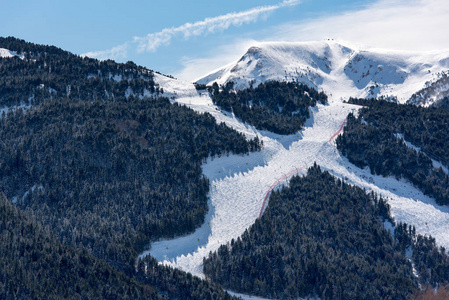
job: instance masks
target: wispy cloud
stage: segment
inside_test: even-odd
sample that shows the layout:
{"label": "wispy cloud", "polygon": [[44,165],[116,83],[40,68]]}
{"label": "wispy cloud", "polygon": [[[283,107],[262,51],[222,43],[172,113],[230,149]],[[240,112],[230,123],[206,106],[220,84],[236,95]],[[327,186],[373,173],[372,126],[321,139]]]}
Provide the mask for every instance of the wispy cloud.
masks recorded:
{"label": "wispy cloud", "polygon": [[80,56],[85,56],[99,59],[100,60],[113,59],[115,60],[126,59],[127,55],[128,47],[128,43],[124,43],[124,44],[113,47],[112,49],[100,51],[94,51],[85,53]]}
{"label": "wispy cloud", "polygon": [[200,36],[214,33],[226,30],[231,26],[236,27],[258,21],[261,18],[276,10],[284,7],[295,6],[299,4],[301,0],[285,0],[275,5],[257,7],[244,11],[238,12],[234,12],[215,17],[207,18],[203,20],[192,23],[186,23],[177,27],[166,28],[158,32],[150,33],[143,37],[136,37],[131,41],[108,50],[100,51],[96,51],[85,53],[82,55],[102,59],[121,59],[126,58],[128,49],[137,45],[137,53],[150,52],[155,52],[159,47],[169,45],[173,38],[179,37],[184,39],[188,39],[193,36]]}

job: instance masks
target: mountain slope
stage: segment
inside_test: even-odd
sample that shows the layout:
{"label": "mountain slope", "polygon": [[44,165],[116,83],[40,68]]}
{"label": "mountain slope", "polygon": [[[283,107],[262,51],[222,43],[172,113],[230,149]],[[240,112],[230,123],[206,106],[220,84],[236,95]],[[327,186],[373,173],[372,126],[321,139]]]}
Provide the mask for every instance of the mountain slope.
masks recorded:
{"label": "mountain slope", "polygon": [[[101,62],[91,59],[84,59],[56,47],[37,45],[13,38],[0,38],[0,46],[24,56],[23,60],[14,56],[0,57],[0,107],[9,112],[0,116],[0,191],[19,210],[34,217],[47,226],[59,243],[77,251],[85,251],[103,264],[123,272],[130,280],[135,277],[135,265],[137,254],[153,239],[181,235],[192,231],[202,223],[207,212],[207,197],[209,182],[203,175],[201,163],[210,157],[256,151],[261,145],[255,141],[249,141],[242,135],[222,124],[217,124],[211,114],[198,114],[183,106],[171,103],[167,98],[158,97],[158,87],[153,78],[165,84],[174,96],[179,92],[185,93],[175,81],[132,63],[118,64],[112,61]],[[159,291],[167,290],[175,298],[183,298],[186,291],[191,294],[201,293],[210,287],[206,282],[192,283],[191,277],[174,273],[168,269],[159,269],[153,262],[152,271],[144,280]],[[155,91],[147,98],[141,93],[127,92],[154,87]],[[9,247],[11,243],[0,244],[0,252]],[[225,295],[220,288],[212,287],[219,293]],[[0,273],[0,286],[5,282]],[[55,249],[49,248],[50,257]],[[27,109],[17,108],[24,105]],[[9,234],[10,230],[1,233]]]}
{"label": "mountain slope", "polygon": [[387,97],[396,96],[399,102],[404,103],[418,90],[425,87],[426,82],[439,79],[445,70],[449,70],[449,50],[437,53],[415,53],[381,50],[377,49],[367,51],[348,46],[332,41],[316,42],[282,43],[263,43],[248,50],[237,63],[231,64],[200,79],[196,82],[203,84],[211,84],[215,82],[221,85],[234,80],[236,89],[241,89],[270,80],[287,81],[297,81],[326,92],[332,98],[336,99],[352,97]]}
{"label": "mountain slope", "polygon": [[408,102],[408,103],[418,105],[431,105],[438,106],[442,105],[446,97],[446,102],[449,95],[449,78],[448,74],[443,72],[438,80],[431,82],[426,82],[426,86],[422,89],[412,95]]}
{"label": "mountain slope", "polygon": [[131,96],[142,97],[158,96],[162,91],[154,80],[154,72],[146,68],[135,65],[132,61],[121,65],[111,60],[99,61],[95,59],[83,58],[53,46],[38,45],[11,37],[4,38],[0,37],[0,108],[24,105],[36,105],[46,99],[75,98],[92,101],[99,100],[120,100]]}
{"label": "mountain slope", "polygon": [[122,298],[145,299],[157,299],[156,291],[151,287],[139,283],[110,266],[105,262],[96,258],[84,251],[75,249],[61,243],[53,233],[34,216],[30,217],[7,199],[4,194],[0,193],[0,266],[0,299],[60,299],[64,298],[75,299],[104,298],[114,299]]}
{"label": "mountain slope", "polygon": [[338,180],[315,165],[302,177],[296,176],[291,179],[289,186],[271,194],[267,211],[242,236],[221,247],[204,261],[204,273],[214,282],[219,282],[225,287],[239,291],[277,299],[295,299],[312,295],[317,295],[324,299],[407,299],[417,285],[412,273],[412,267],[382,224],[381,218],[390,218],[385,200],[379,199],[373,194],[367,195],[365,190]]}

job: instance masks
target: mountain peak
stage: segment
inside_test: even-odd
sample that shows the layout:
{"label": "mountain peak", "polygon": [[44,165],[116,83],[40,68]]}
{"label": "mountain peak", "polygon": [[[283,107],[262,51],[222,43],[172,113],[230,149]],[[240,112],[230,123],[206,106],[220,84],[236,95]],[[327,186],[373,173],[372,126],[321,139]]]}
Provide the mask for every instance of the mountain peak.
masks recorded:
{"label": "mountain peak", "polygon": [[296,81],[325,92],[334,100],[346,99],[350,97],[368,98],[373,97],[395,97],[400,102],[404,103],[417,91],[425,87],[426,82],[437,81],[445,71],[449,70],[449,53],[445,52],[429,54],[377,49],[366,50],[333,40],[306,42],[266,42],[250,47],[240,60],[202,78],[197,83],[210,84],[216,82],[223,85],[230,81],[234,81],[236,89],[244,89],[253,84],[257,85],[263,82],[272,80],[283,81]]}

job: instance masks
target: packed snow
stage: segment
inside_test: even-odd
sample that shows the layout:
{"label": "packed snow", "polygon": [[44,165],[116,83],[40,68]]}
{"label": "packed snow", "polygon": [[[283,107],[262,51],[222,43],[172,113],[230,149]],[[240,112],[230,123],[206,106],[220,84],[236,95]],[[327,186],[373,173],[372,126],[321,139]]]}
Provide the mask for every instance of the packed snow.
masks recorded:
{"label": "packed snow", "polygon": [[[339,130],[349,112],[357,112],[359,106],[341,103],[338,98],[332,97],[329,105],[319,105],[311,110],[311,118],[307,120],[305,128],[293,135],[283,136],[256,129],[252,126],[243,123],[230,113],[224,112],[214,105],[208,95],[201,95],[194,91],[193,85],[183,90],[182,86],[170,79],[164,82],[174,95],[190,95],[176,98],[176,102],[183,104],[201,113],[207,112],[213,115],[218,122],[222,122],[251,138],[257,136],[263,141],[264,147],[262,151],[245,155],[230,155],[208,160],[203,166],[203,172],[210,180],[209,211],[203,225],[192,234],[174,239],[157,241],[151,244],[151,249],[141,255],[151,254],[160,262],[186,271],[203,278],[202,261],[211,251],[217,250],[219,246],[237,238],[254,223],[261,209],[264,197],[272,185],[282,177],[287,177],[281,182],[286,184],[290,176],[285,176],[293,170],[299,169],[303,166],[309,167],[315,162],[324,169],[352,184],[371,190],[387,198],[395,220],[415,225],[418,233],[433,235],[441,246],[449,248],[449,207],[438,206],[434,200],[425,195],[406,181],[372,175],[368,169],[360,169],[353,165],[337,151],[334,141],[329,139]],[[307,169],[302,169],[295,173],[303,175]]]}
{"label": "packed snow", "polygon": [[405,52],[377,49],[364,50],[357,47],[342,44],[331,40],[317,42],[277,43],[262,43],[249,49],[245,55],[238,61],[199,79],[197,83],[210,84],[215,81],[220,85],[230,81],[235,82],[238,89],[249,87],[252,81],[255,86],[262,82],[269,80],[288,81],[297,81],[323,91],[337,99],[353,97],[384,97],[389,98],[395,96],[400,103],[405,103],[416,91],[425,87],[427,83],[439,79],[449,68],[449,51],[418,53]]}
{"label": "packed snow", "polygon": [[[359,107],[341,102],[350,96],[362,97],[369,96],[397,96],[400,101],[404,102],[423,85],[442,69],[449,69],[449,53],[432,54],[388,53],[380,51],[366,52],[350,48],[334,42],[323,43],[266,44],[253,48],[236,64],[232,64],[205,77],[200,83],[211,84],[215,79],[220,85],[232,79],[236,84],[236,88],[244,88],[252,84],[256,85],[267,80],[293,80],[306,83],[326,92],[329,97],[329,105],[319,105],[310,109],[311,115],[303,129],[295,134],[284,136],[256,129],[214,105],[208,93],[195,90],[194,85],[156,74],[154,79],[164,90],[164,94],[174,102],[185,105],[200,113],[207,112],[214,116],[218,123],[222,122],[251,138],[258,136],[263,142],[263,150],[249,155],[226,155],[214,159],[210,158],[203,166],[203,173],[210,179],[209,209],[203,225],[191,234],[170,240],[162,240],[152,243],[149,251],[145,251],[141,256],[150,254],[161,263],[186,271],[203,279],[202,262],[209,253],[237,238],[255,222],[263,208],[264,198],[273,189],[287,183],[294,174],[305,175],[307,168],[316,162],[323,169],[351,184],[373,191],[387,199],[396,222],[402,221],[415,226],[417,233],[434,236],[439,245],[449,248],[449,207],[440,206],[407,181],[373,175],[368,168],[360,169],[349,162],[336,148],[334,139],[341,131],[347,115],[351,112],[357,114]],[[235,294],[246,299],[264,299],[245,295]],[[389,222],[386,226],[393,234],[394,229]]]}

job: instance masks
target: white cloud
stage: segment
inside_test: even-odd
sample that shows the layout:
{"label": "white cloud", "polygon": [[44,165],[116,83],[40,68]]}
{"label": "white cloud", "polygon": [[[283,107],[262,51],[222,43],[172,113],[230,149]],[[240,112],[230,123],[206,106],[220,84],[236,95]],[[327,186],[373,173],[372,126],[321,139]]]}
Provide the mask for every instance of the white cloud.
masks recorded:
{"label": "white cloud", "polygon": [[283,7],[299,5],[300,1],[298,0],[286,0],[276,5],[262,6],[239,12],[234,12],[219,16],[205,19],[194,23],[186,23],[178,27],[166,28],[159,32],[151,33],[144,37],[135,37],[133,41],[138,43],[138,51],[142,52],[146,51],[153,52],[161,46],[168,45],[173,37],[180,36],[186,39],[195,36],[205,35],[225,30],[232,26],[236,27],[253,22],[255,22],[262,16]]}
{"label": "white cloud", "polygon": [[85,56],[99,59],[100,60],[112,59],[115,60],[126,59],[127,55],[128,46],[128,42],[123,44],[112,48],[112,49],[101,51],[94,51],[81,54],[81,56]]}
{"label": "white cloud", "polygon": [[[270,30],[252,34],[258,37],[259,41],[285,41],[289,42],[302,41],[314,41],[332,38],[365,48],[381,48],[397,50],[418,51],[425,51],[449,49],[449,36],[447,32],[449,25],[449,6],[446,0],[380,0],[375,3],[356,10],[347,11],[336,15],[327,15],[312,19],[286,23],[272,28]],[[184,68],[178,72],[178,77],[187,80],[193,80],[237,59],[241,56],[250,45],[242,40],[237,40],[234,45],[230,45],[211,52],[221,54],[199,59],[183,60]],[[232,51],[236,52],[242,50],[237,54],[232,56]],[[242,49],[242,45],[247,45],[246,49]]]}
{"label": "white cloud", "polygon": [[192,23],[186,23],[178,27],[167,28],[155,33],[151,33],[144,37],[134,37],[133,41],[125,43],[108,50],[87,52],[81,55],[101,59],[126,59],[128,49],[132,44],[137,44],[137,50],[139,53],[146,52],[155,52],[159,47],[169,45],[172,39],[179,36],[185,39],[195,36],[205,35],[225,30],[232,26],[236,27],[249,23],[256,22],[260,18],[280,8],[299,5],[300,0],[285,0],[275,5],[258,7],[240,12],[234,12],[219,16],[206,19]]}
{"label": "white cloud", "polygon": [[382,0],[359,10],[346,12],[339,15],[321,17],[313,20],[284,24],[274,29],[273,33],[277,40],[294,41],[318,40],[326,38],[333,38],[347,41],[362,45],[391,49],[415,51],[424,51],[449,48],[449,39],[447,33],[449,26],[449,6],[446,0]]}

